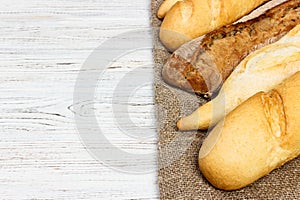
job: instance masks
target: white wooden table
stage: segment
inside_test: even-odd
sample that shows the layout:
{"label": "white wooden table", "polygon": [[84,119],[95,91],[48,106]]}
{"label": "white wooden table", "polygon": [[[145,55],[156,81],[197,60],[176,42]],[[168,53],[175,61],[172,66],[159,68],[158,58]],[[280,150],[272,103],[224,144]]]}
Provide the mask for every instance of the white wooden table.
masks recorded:
{"label": "white wooden table", "polygon": [[[153,97],[151,84],[137,88],[135,93],[130,93],[131,100],[127,102],[131,120],[139,126],[146,127],[152,137],[140,139],[124,133],[118,126],[112,109],[114,104],[113,97],[113,92],[120,79],[126,74],[135,68],[143,66],[151,71],[151,49],[131,52],[119,58],[108,66],[98,82],[95,92],[95,102],[73,100],[77,77],[84,63],[91,53],[104,42],[115,36],[132,30],[150,28],[150,1],[132,0],[50,0],[46,1],[36,0],[1,0],[0,13],[0,135],[0,199],[155,199],[159,198],[157,185],[155,156],[156,142],[153,112]],[[137,169],[147,166],[148,171],[143,173],[135,174],[128,171],[128,163],[120,161],[120,165],[115,169],[99,160],[89,150],[78,131],[76,124],[75,115],[79,115],[83,118],[89,118],[91,112],[95,113],[97,121],[101,126],[101,131],[114,146],[125,152],[130,152],[137,155],[152,155],[152,162],[136,162]],[[113,163],[119,163],[119,158],[112,156]]]}

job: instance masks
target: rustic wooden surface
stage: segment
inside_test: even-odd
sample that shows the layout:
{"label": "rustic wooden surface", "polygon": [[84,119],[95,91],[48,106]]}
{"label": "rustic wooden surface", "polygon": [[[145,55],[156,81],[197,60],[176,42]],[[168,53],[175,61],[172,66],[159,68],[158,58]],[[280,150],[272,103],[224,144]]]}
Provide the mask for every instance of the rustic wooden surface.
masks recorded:
{"label": "rustic wooden surface", "polygon": [[[48,1],[32,0],[16,0],[6,1],[2,0],[0,10],[0,89],[0,131],[1,137],[0,152],[0,199],[159,199],[158,194],[155,162],[151,163],[152,172],[141,174],[133,174],[117,171],[101,164],[90,155],[83,144],[77,131],[74,119],[74,111],[73,92],[77,76],[83,64],[92,51],[107,39],[130,30],[150,27],[150,1],[130,0],[100,0],[96,1],[86,0],[52,0]],[[130,152],[141,153],[155,152],[156,146],[156,138],[141,141],[123,134],[115,125],[111,109],[112,90],[117,82],[117,78],[133,68],[145,64],[152,63],[151,50],[146,50],[126,56],[107,69],[107,78],[101,82],[99,93],[104,100],[95,106],[95,113],[102,113],[97,117],[105,130],[112,134],[111,141],[120,148]],[[130,113],[142,126],[146,126],[154,132],[152,88],[148,85],[134,95],[129,106]],[[76,102],[87,114],[89,107],[88,102]]]}

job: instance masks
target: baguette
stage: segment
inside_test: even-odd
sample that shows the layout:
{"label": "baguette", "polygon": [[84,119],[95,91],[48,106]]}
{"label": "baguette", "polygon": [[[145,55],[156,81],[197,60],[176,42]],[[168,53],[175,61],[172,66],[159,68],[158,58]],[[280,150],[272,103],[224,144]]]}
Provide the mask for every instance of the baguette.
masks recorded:
{"label": "baguette", "polygon": [[226,190],[235,190],[246,186],[300,155],[300,101],[300,72],[298,72],[267,93],[259,92],[247,100],[230,113],[216,126],[205,140],[199,152],[199,165],[200,169],[203,174],[211,184],[218,188]]}
{"label": "baguette", "polygon": [[[164,66],[162,72],[163,79],[169,84],[191,92],[202,94],[208,97],[225,81],[242,59],[253,51],[275,42],[285,35],[300,22],[300,0],[290,0],[275,7],[269,10],[262,15],[249,21],[223,27],[206,35],[196,49],[192,48],[188,46],[182,47],[173,53]],[[187,58],[185,54],[193,55]]]}
{"label": "baguette", "polygon": [[[165,15],[161,13],[166,13],[165,17],[161,25],[160,38],[164,45],[171,51],[173,51],[186,42],[223,26],[229,24],[233,22],[252,11],[257,7],[270,0],[222,0],[224,1],[216,0],[183,0],[177,2],[171,7],[169,11],[159,12],[159,18]],[[175,2],[172,0],[166,0],[162,6],[166,5],[168,1],[172,1],[169,5]],[[170,6],[166,7],[169,8]]]}
{"label": "baguette", "polygon": [[278,84],[291,75],[300,70],[300,24],[294,28],[285,36],[275,43],[264,47],[254,52],[245,58],[238,66],[224,83],[218,95],[211,101],[201,106],[194,112],[190,116],[180,119],[177,124],[178,128],[181,130],[208,129],[209,126],[213,126],[227,114],[244,101],[254,94],[260,91],[269,91],[273,86]]}

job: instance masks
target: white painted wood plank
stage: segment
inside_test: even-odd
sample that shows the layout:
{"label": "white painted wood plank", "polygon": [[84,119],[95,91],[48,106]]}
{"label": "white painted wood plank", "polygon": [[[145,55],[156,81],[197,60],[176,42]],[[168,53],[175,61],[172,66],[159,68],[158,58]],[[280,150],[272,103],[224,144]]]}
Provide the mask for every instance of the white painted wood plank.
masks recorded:
{"label": "white painted wood plank", "polygon": [[[148,164],[153,169],[151,173],[141,174],[131,174],[117,171],[106,166],[94,159],[85,148],[77,131],[74,118],[74,107],[80,105],[83,109],[84,117],[89,119],[92,108],[97,114],[97,118],[103,125],[103,130],[112,143],[125,151],[143,154],[155,153],[156,147],[155,127],[153,113],[153,98],[151,86],[141,88],[137,94],[133,94],[129,107],[131,118],[138,124],[151,130],[152,137],[142,141],[124,134],[117,126],[112,115],[112,92],[121,77],[129,71],[135,68],[152,62],[151,51],[140,52],[124,57],[113,64],[97,87],[96,97],[97,103],[91,108],[89,102],[73,102],[73,92],[77,77],[81,67],[92,51],[107,39],[127,31],[149,27],[150,2],[135,0],[131,1],[119,0],[106,1],[60,0],[41,1],[35,0],[17,0],[7,1],[1,0],[0,15],[0,146],[0,197],[6,199],[158,199],[155,156],[152,163],[141,163],[141,167]],[[119,163],[125,167],[127,163]]]}

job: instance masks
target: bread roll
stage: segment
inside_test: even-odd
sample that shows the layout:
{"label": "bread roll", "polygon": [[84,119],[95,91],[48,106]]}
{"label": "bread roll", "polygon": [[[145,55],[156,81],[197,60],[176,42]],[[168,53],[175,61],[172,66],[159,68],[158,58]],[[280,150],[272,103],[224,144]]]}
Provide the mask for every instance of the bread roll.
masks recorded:
{"label": "bread roll", "polygon": [[202,94],[208,97],[221,86],[221,85],[228,77],[237,65],[248,55],[252,52],[267,45],[275,42],[285,35],[293,28],[300,23],[300,0],[291,0],[274,7],[258,17],[248,21],[226,26],[209,33],[205,35],[204,39],[199,43],[197,48],[194,48],[194,40],[188,44],[181,47],[172,54],[164,66],[162,72],[163,79],[169,84],[191,92]]}
{"label": "bread roll", "polygon": [[300,101],[300,72],[298,72],[284,81],[268,93],[260,92],[254,95],[231,112],[215,127],[203,143],[199,153],[199,165],[200,169],[203,174],[211,184],[218,188],[226,190],[234,190],[244,187],[260,178],[294,158],[300,155]]}
{"label": "bread roll", "polygon": [[[218,28],[225,25],[229,24],[233,22],[252,11],[254,9],[268,0],[222,0],[184,0],[176,2],[166,14],[161,26],[160,36],[161,40],[167,48],[171,51],[175,50],[184,43]],[[160,12],[158,16],[162,17],[164,12]],[[172,5],[173,0],[169,5]]]}
{"label": "bread roll", "polygon": [[275,43],[264,47],[254,52],[245,58],[236,68],[225,82],[216,98],[200,107],[194,112],[190,116],[180,119],[177,124],[178,128],[181,130],[208,129],[209,126],[213,126],[227,114],[244,101],[254,94],[260,91],[267,91],[284,80],[286,78],[300,70],[300,24],[294,28],[285,36]]}

